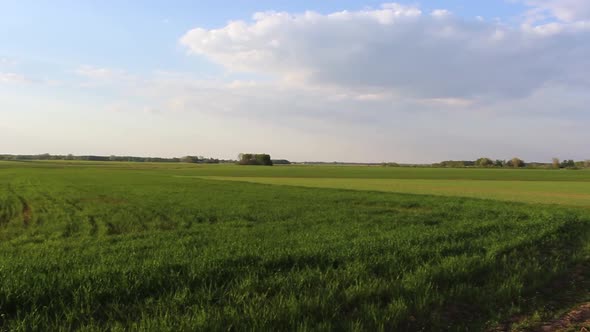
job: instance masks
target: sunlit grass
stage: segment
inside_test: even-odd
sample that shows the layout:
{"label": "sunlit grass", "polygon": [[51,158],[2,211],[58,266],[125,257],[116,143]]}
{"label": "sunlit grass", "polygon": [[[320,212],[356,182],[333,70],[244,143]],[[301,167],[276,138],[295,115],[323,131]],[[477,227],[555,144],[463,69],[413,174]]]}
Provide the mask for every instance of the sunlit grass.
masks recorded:
{"label": "sunlit grass", "polygon": [[206,176],[205,179],[232,181],[241,181],[266,184],[310,187],[317,188],[329,188],[391,192],[436,195],[470,197],[482,198],[499,200],[532,203],[557,204],[571,206],[590,207],[590,182],[580,181],[576,182],[556,181],[516,181],[464,180],[434,180],[412,179],[374,179],[342,178],[298,178],[276,177],[232,177]]}

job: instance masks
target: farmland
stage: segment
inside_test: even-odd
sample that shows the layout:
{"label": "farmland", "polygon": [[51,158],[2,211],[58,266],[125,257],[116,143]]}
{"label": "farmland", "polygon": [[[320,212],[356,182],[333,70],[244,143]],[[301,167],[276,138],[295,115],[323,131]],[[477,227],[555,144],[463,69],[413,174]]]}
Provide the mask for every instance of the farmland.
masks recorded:
{"label": "farmland", "polygon": [[562,170],[455,169],[313,166],[258,167],[254,166],[47,161],[43,162],[0,162],[0,330],[55,330],[59,329],[120,330],[128,329],[167,330],[477,330],[494,327],[514,316],[535,314],[551,315],[557,308],[547,309],[552,284],[571,275],[573,270],[590,260],[590,172]]}

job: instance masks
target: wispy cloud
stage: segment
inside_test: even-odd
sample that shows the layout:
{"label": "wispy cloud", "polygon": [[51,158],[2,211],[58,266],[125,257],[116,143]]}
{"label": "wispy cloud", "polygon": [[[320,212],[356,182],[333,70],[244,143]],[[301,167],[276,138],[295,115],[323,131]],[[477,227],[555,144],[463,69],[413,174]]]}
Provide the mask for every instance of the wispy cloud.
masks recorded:
{"label": "wispy cloud", "polygon": [[531,20],[535,21],[538,20],[542,20],[550,18],[555,18],[563,22],[567,22],[586,21],[590,20],[590,1],[584,0],[526,0],[523,2],[532,8],[527,14]]}
{"label": "wispy cloud", "polygon": [[13,58],[5,57],[1,57],[0,55],[0,66],[13,66],[17,64],[19,62]]}
{"label": "wispy cloud", "polygon": [[0,72],[0,83],[9,84],[25,84],[32,83],[32,80],[29,79],[23,75],[15,73],[7,72]]}
{"label": "wispy cloud", "polygon": [[135,77],[123,70],[86,65],[82,65],[73,72],[87,81],[83,85],[93,85],[106,83],[110,82],[112,83],[114,82],[121,83],[133,81]]}

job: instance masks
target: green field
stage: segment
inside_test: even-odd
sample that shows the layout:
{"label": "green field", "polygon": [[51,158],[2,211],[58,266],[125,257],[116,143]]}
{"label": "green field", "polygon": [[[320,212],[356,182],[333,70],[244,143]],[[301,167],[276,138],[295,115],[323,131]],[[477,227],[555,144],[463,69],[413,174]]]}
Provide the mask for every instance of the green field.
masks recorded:
{"label": "green field", "polygon": [[0,162],[0,330],[148,330],[167,331],[190,330],[483,330],[520,315],[548,315],[559,312],[546,295],[575,290],[576,284],[551,288],[590,260],[590,171],[397,168],[344,166],[296,166],[262,167],[182,164],[61,162]]}
{"label": "green field", "polygon": [[533,203],[556,204],[571,206],[590,207],[590,182],[556,181],[507,181],[475,180],[434,180],[412,179],[378,179],[340,178],[301,178],[279,177],[234,177],[206,176],[201,178],[206,179],[232,181],[241,181],[264,184],[298,186],[317,188],[328,188],[420,194],[433,195],[471,197],[520,202]]}

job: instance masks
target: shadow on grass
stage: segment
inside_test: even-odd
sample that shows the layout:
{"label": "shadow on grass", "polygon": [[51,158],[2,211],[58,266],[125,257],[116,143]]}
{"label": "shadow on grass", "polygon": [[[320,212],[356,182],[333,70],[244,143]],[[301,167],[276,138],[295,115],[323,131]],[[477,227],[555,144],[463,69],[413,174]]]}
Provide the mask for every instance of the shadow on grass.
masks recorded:
{"label": "shadow on grass", "polygon": [[497,332],[504,331],[585,331],[581,328],[587,328],[590,323],[590,232],[587,226],[583,238],[582,257],[566,272],[562,273],[546,285],[524,299],[520,307],[524,308],[520,314],[513,316],[488,330]]}

